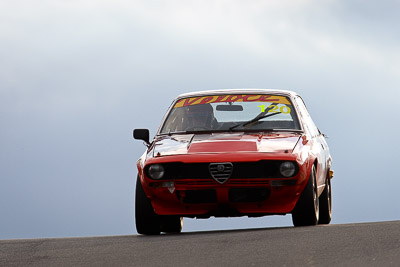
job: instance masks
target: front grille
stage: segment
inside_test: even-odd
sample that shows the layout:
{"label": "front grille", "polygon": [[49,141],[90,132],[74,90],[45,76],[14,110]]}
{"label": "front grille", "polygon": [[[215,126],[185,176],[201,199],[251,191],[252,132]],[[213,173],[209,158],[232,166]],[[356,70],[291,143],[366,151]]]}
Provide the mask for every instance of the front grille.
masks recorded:
{"label": "front grille", "polygon": [[232,163],[228,162],[229,163],[210,163],[209,166],[209,170],[212,177],[213,178],[219,183],[222,184],[226,182],[230,177],[232,173],[233,166]]}
{"label": "front grille", "polygon": [[[232,165],[233,166],[232,173],[229,179],[230,182],[234,179],[248,179],[271,178],[285,178],[280,173],[279,168],[282,161],[276,160],[262,160],[255,162],[233,162]],[[213,179],[209,169],[210,163],[192,163],[173,162],[169,163],[164,163],[165,173],[163,179]],[[296,171],[294,175],[295,176],[299,169],[296,162]],[[146,171],[149,164],[145,169]]]}

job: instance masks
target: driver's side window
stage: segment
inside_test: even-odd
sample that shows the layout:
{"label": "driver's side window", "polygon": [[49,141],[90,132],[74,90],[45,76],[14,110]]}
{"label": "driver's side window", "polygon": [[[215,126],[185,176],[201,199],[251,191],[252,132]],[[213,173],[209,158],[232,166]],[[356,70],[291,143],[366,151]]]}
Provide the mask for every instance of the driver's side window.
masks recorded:
{"label": "driver's side window", "polygon": [[312,137],[318,136],[320,133],[318,129],[315,125],[309,114],[305,105],[304,102],[301,97],[297,96],[295,99],[296,102],[299,108],[299,111],[301,116],[304,123],[303,124],[306,129]]}

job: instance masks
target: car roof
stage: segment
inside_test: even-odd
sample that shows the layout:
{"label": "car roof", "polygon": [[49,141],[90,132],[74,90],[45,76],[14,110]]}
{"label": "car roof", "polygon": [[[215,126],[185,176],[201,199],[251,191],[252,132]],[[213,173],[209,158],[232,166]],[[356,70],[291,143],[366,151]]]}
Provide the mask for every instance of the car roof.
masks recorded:
{"label": "car roof", "polygon": [[177,99],[182,98],[184,98],[196,96],[215,95],[220,94],[275,94],[291,96],[292,97],[298,95],[296,92],[288,90],[276,89],[219,89],[215,90],[212,90],[200,91],[185,93],[178,96]]}

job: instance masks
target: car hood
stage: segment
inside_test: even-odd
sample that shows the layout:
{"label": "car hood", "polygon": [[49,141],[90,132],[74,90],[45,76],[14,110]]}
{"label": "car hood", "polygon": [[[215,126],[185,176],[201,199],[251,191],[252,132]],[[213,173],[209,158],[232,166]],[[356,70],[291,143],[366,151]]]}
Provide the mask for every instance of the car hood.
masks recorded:
{"label": "car hood", "polygon": [[153,156],[161,156],[206,153],[224,153],[247,152],[260,152],[269,153],[292,152],[302,134],[296,133],[275,133],[253,134],[240,132],[238,133],[224,133],[202,134],[190,134],[166,136],[161,136],[157,137],[152,146]]}

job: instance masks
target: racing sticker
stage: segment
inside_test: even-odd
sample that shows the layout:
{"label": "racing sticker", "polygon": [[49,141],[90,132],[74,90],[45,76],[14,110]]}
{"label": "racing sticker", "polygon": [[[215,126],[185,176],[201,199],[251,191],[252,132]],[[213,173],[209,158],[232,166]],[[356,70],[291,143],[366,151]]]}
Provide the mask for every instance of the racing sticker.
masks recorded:
{"label": "racing sticker", "polygon": [[187,98],[179,100],[173,107],[176,108],[194,105],[198,105],[211,103],[228,102],[268,102],[279,103],[288,105],[292,105],[285,96],[267,95],[216,95],[214,96],[207,96]]}

